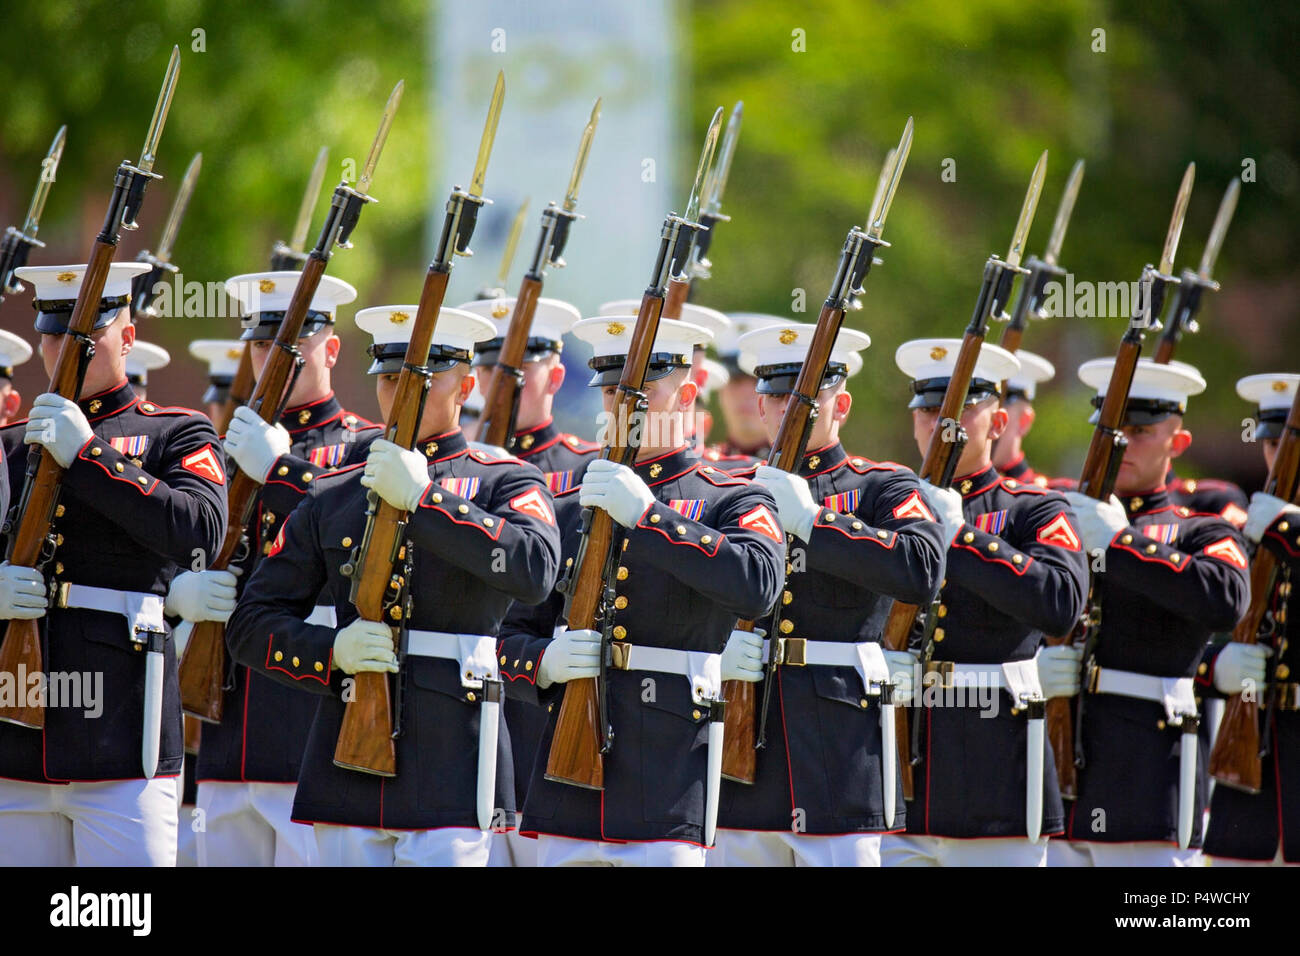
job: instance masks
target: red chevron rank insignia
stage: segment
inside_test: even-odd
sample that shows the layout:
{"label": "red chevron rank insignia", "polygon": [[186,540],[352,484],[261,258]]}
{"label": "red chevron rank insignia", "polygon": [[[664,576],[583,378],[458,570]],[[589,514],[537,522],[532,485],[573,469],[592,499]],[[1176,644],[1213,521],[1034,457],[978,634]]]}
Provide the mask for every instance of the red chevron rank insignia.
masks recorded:
{"label": "red chevron rank insignia", "polygon": [[1204,554],[1220,559],[1241,569],[1245,569],[1249,566],[1246,558],[1234,540],[1230,537],[1225,537],[1205,547]]}
{"label": "red chevron rank insignia", "polygon": [[555,525],[554,515],[550,505],[539,489],[535,488],[510,500],[509,504],[511,508],[522,513],[538,519],[550,525]]}
{"label": "red chevron rank insignia", "polygon": [[225,473],[220,461],[210,443],[202,449],[185,456],[181,461],[182,467],[194,474],[220,485],[225,485]]}
{"label": "red chevron rank insignia", "polygon": [[1080,539],[1065,514],[1061,513],[1038,531],[1036,538],[1038,542],[1061,547],[1071,551],[1077,551],[1081,549]]}
{"label": "red chevron rank insignia", "polygon": [[937,520],[924,502],[919,491],[914,491],[905,501],[893,509],[893,517],[897,519],[919,519],[933,522]]}
{"label": "red chevron rank insignia", "polygon": [[764,505],[758,505],[739,519],[739,525],[746,530],[754,531],[780,543],[784,543],[784,539],[777,521]]}

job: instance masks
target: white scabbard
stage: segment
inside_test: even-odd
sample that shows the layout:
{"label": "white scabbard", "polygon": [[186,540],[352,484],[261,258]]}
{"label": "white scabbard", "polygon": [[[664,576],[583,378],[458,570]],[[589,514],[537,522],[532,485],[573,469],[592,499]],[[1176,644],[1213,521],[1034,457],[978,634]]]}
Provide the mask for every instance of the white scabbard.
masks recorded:
{"label": "white scabbard", "polygon": [[708,728],[708,744],[704,834],[705,845],[711,847],[715,842],[719,803],[724,741],[725,713],[725,703],[721,701],[714,701],[711,706]]}
{"label": "white scabbard", "polygon": [[1193,828],[1199,743],[1198,739],[1199,719],[1195,714],[1183,716],[1180,755],[1180,771],[1178,795],[1178,842],[1180,850],[1186,850],[1189,845]]}
{"label": "white scabbard", "polygon": [[893,684],[886,683],[881,685],[881,692],[879,697],[880,709],[882,787],[885,828],[893,829],[896,810],[897,764],[897,748],[895,714],[895,708],[893,704]]}
{"label": "white scabbard", "polygon": [[496,784],[498,753],[499,719],[503,684],[500,680],[485,678],[483,682],[480,715],[478,767],[476,810],[479,828],[486,832],[492,828],[496,794]]}
{"label": "white scabbard", "polygon": [[1027,700],[1028,725],[1027,730],[1026,816],[1027,837],[1035,844],[1041,838],[1043,798],[1045,736],[1045,700],[1040,697]]}
{"label": "white scabbard", "polygon": [[143,703],[142,767],[145,778],[153,778],[157,770],[159,758],[162,715],[164,672],[165,668],[164,647],[165,634],[157,631],[140,632],[140,636],[147,637],[145,661],[145,677]]}

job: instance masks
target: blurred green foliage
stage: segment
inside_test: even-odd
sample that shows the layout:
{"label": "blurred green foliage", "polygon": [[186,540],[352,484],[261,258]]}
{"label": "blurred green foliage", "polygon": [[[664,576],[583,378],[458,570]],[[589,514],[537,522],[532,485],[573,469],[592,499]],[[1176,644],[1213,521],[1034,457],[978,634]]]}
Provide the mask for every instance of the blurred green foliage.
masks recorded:
{"label": "blurred green foliage", "polygon": [[[1202,0],[1152,2],[952,0],[706,0],[679,5],[689,70],[689,130],[702,130],[715,106],[745,100],[744,126],[724,208],[732,216],[711,248],[715,276],[693,298],[719,308],[789,314],[795,288],[807,291],[803,321],[814,321],[847,227],[864,220],[881,160],[912,114],[917,136],[885,236],[893,245],[868,280],[864,310],[849,319],[875,340],[853,388],[857,399],[845,442],[858,452],[915,463],[894,348],[909,337],[962,334],[987,255],[1004,254],[1033,162],[1050,148],[1048,180],[1028,251],[1041,252],[1068,169],[1078,156],[1089,165],[1061,261],[1082,280],[1129,281],[1158,256],[1182,167],[1196,160],[1197,180],[1177,267],[1197,261],[1223,188],[1249,158],[1255,165],[1217,270],[1225,290],[1208,301],[1201,332],[1179,354],[1202,368],[1211,385],[1188,419],[1198,436],[1185,471],[1259,481],[1258,455],[1238,440],[1245,407],[1231,387],[1241,374],[1294,366],[1300,120],[1293,49],[1300,13],[1296,4],[1228,5]],[[69,124],[68,146],[40,235],[51,244],[38,261],[81,261],[101,218],[116,161],[137,154],[171,44],[182,47],[182,75],[157,166],[167,179],[150,193],[140,231],[123,240],[122,259],[155,242],[180,175],[193,152],[204,152],[203,174],[174,255],[188,279],[211,280],[264,267],[274,239],[287,237],[315,151],[328,144],[334,182],[347,158],[360,165],[390,88],[405,77],[406,94],[374,185],[385,214],[363,218],[364,242],[338,255],[330,271],[363,289],[368,302],[415,296],[427,258],[425,220],[442,186],[429,183],[438,117],[429,89],[428,39],[438,12],[420,0],[354,5],[332,0],[275,0],[253,8],[204,0],[143,4],[44,0],[6,10],[8,82],[0,87],[0,211],[6,224],[20,220],[49,141],[60,122]],[[1056,320],[1031,327],[1024,345],[1057,362],[1057,383],[1040,392],[1038,425],[1028,441],[1031,462],[1048,473],[1076,471],[1088,436],[1086,396],[1072,372],[1081,360],[1113,351],[1125,318]],[[230,322],[189,319],[145,332],[177,353],[195,336],[231,334]],[[27,304],[15,295],[0,310],[5,326],[26,330]],[[19,371],[23,391],[33,394],[40,376],[31,365]],[[946,159],[955,165],[955,182],[940,178]]]}

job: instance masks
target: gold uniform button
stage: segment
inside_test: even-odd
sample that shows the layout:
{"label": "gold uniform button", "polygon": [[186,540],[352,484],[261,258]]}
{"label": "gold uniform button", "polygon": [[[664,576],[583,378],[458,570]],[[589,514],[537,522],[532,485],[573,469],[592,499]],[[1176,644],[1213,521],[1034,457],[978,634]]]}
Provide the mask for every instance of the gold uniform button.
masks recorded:
{"label": "gold uniform button", "polygon": [[869,705],[869,701],[865,698],[861,698],[859,702],[861,708],[866,709]]}
{"label": "gold uniform button", "polygon": [[974,542],[974,535],[972,532],[968,532],[963,535],[963,541],[968,544]]}
{"label": "gold uniform button", "polygon": [[1289,666],[1284,663],[1279,663],[1275,669],[1275,675],[1278,680],[1286,680],[1290,675]]}
{"label": "gold uniform button", "polygon": [[353,540],[351,537],[344,537],[341,541],[341,545],[344,547],[351,547]]}
{"label": "gold uniform button", "polygon": [[113,467],[116,472],[121,473],[124,471],[124,466],[122,462],[116,462]]}
{"label": "gold uniform button", "polygon": [[520,664],[520,660],[519,659],[515,659],[512,666],[517,668]]}
{"label": "gold uniform button", "polygon": [[269,556],[272,548],[272,542],[266,542],[263,547],[263,554]]}
{"label": "gold uniform button", "polygon": [[99,457],[102,453],[102,449],[99,447],[95,447],[91,449],[91,455],[95,457]]}
{"label": "gold uniform button", "polygon": [[1153,554],[1157,551],[1158,547],[1156,544],[1153,543],[1146,546],[1145,551],[1149,554]]}
{"label": "gold uniform button", "polygon": [[1024,557],[1020,554],[1014,554],[1011,559],[1015,564],[1019,564],[1023,563]]}
{"label": "gold uniform button", "polygon": [[295,655],[292,659],[293,666],[296,667],[300,666],[300,658]]}
{"label": "gold uniform button", "polygon": [[863,529],[863,523],[855,520],[851,525],[852,529],[856,531]]}
{"label": "gold uniform button", "polygon": [[876,532],[877,537],[883,540],[888,537],[888,532],[882,529]]}
{"label": "gold uniform button", "polygon": [[793,622],[787,619],[782,619],[779,624],[779,629],[782,634],[788,634],[792,632],[794,628]]}
{"label": "gold uniform button", "polygon": [[143,485],[147,485],[148,479],[141,475],[138,479],[139,483]]}
{"label": "gold uniform button", "polygon": [[620,595],[616,597],[614,604],[616,608],[620,610],[625,609],[628,605],[628,601],[627,597],[623,595]]}
{"label": "gold uniform button", "polygon": [[488,517],[483,519],[483,523],[485,526],[490,528],[494,526],[495,523],[493,518]]}
{"label": "gold uniform button", "polygon": [[935,642],[942,642],[945,636],[945,632],[943,628],[936,628],[933,633],[933,638]]}
{"label": "gold uniform button", "polygon": [[990,542],[988,545],[988,549],[990,552],[994,552],[998,551],[999,547],[998,542]]}
{"label": "gold uniform button", "polygon": [[1289,530],[1289,522],[1285,521],[1281,521],[1278,525],[1278,531],[1284,533]]}
{"label": "gold uniform button", "polygon": [[694,709],[692,712],[692,719],[698,721],[702,715],[700,710]]}
{"label": "gold uniform button", "polygon": [[627,628],[621,625],[618,625],[613,628],[613,636],[617,639],[621,640],[626,638],[627,634]]}
{"label": "gold uniform button", "polygon": [[707,545],[711,543],[713,539],[711,535],[706,535],[702,536],[700,540],[702,544]]}
{"label": "gold uniform button", "polygon": [[467,701],[472,702],[476,700],[476,695],[471,691],[466,694]]}
{"label": "gold uniform button", "polygon": [[[622,581],[626,580],[629,575],[628,569],[624,566],[619,566],[616,573],[617,580]],[[571,563],[571,559],[565,564]]]}
{"label": "gold uniform button", "polygon": [[945,604],[940,604],[937,609],[937,615],[939,618],[943,618],[947,616],[948,610]]}
{"label": "gold uniform button", "polygon": [[278,662],[283,660],[283,653],[280,651],[276,651],[274,655],[274,659]]}
{"label": "gold uniform button", "polygon": [[432,496],[433,503],[437,504],[442,502],[443,498],[440,492],[435,492]]}
{"label": "gold uniform button", "polygon": [[675,530],[679,536],[683,536],[686,534],[686,530],[685,526],[681,525],[677,525]]}
{"label": "gold uniform button", "polygon": [[62,574],[64,570],[64,567],[61,562],[56,562],[55,568],[56,574]]}
{"label": "gold uniform button", "polygon": [[289,468],[286,466],[280,466],[277,470],[277,475],[284,476],[288,474]]}
{"label": "gold uniform button", "polygon": [[1007,479],[1005,483],[1007,488],[1012,489],[1018,487],[1018,482],[1013,479]]}
{"label": "gold uniform button", "polygon": [[1201,675],[1205,675],[1208,670],[1208,665],[1203,662],[1198,666],[1197,673]]}
{"label": "gold uniform button", "polygon": [[831,511],[827,511],[824,516],[824,520],[828,522],[833,522],[835,519],[835,512]]}
{"label": "gold uniform button", "polygon": [[530,671],[533,667],[533,661],[529,660],[530,661],[526,661],[524,666],[526,671]]}
{"label": "gold uniform button", "polygon": [[501,666],[505,666],[507,661],[507,658],[503,655],[500,659],[500,664]]}
{"label": "gold uniform button", "polygon": [[60,504],[56,506],[55,517],[58,518],[63,517],[65,513],[65,509],[64,505]]}
{"label": "gold uniform button", "polygon": [[1166,729],[1166,721],[1163,719],[1159,719],[1156,723],[1157,729],[1162,730]]}
{"label": "gold uniform button", "polygon": [[142,405],[142,409],[147,412],[152,412],[156,410],[156,406],[151,403],[145,403]]}
{"label": "gold uniform button", "polygon": [[305,483],[310,483],[314,478],[313,473],[309,472],[304,472],[302,475],[302,481]]}
{"label": "gold uniform button", "polygon": [[1131,544],[1133,539],[1131,534],[1126,534],[1121,537],[1121,543],[1126,545]]}
{"label": "gold uniform button", "polygon": [[649,519],[652,524],[656,524],[660,522],[660,516],[657,514],[652,514]]}
{"label": "gold uniform button", "polygon": [[457,507],[458,513],[463,514],[467,514],[469,510],[469,506],[462,504]]}
{"label": "gold uniform button", "polygon": [[64,536],[60,533],[55,536],[56,547],[61,547],[64,542]]}
{"label": "gold uniform button", "polygon": [[315,671],[319,672],[323,671],[324,667],[323,663],[319,661],[315,661],[313,666]]}
{"label": "gold uniform button", "polygon": [[789,605],[793,599],[793,594],[787,590],[783,592],[782,599],[782,605]]}
{"label": "gold uniform button", "polygon": [[1182,556],[1178,553],[1175,553],[1170,556],[1171,561],[1176,564],[1180,562]]}
{"label": "gold uniform button", "polygon": [[793,564],[787,561],[786,566],[786,572],[787,576],[794,573]]}

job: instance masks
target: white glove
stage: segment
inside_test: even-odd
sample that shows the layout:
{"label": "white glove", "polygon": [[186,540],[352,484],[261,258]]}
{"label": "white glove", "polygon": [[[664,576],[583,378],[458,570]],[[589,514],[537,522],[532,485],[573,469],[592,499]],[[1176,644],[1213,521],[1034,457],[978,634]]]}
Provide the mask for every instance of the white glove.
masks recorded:
{"label": "white glove", "polygon": [[237,598],[237,574],[229,570],[207,570],[200,572],[187,571],[179,574],[172,580],[166,599],[164,609],[167,614],[180,617],[191,622],[212,621],[227,622],[235,607]]}
{"label": "white glove", "polygon": [[784,529],[807,543],[820,509],[813,499],[807,481],[802,477],[769,465],[759,465],[755,470],[754,481],[768,490],[773,496],[777,504],[779,520]]}
{"label": "white glove", "polygon": [[77,404],[55,393],[43,393],[34,400],[26,426],[24,443],[41,445],[47,449],[62,468],[68,468],[84,445],[95,436],[85,416]]}
{"label": "white glove", "polygon": [[1119,531],[1129,525],[1127,513],[1117,497],[1112,495],[1108,501],[1100,501],[1076,491],[1065,491],[1065,495],[1075,513],[1079,533],[1086,551],[1104,550]]}
{"label": "white glove", "polygon": [[943,526],[946,541],[950,546],[964,523],[963,498],[956,489],[938,487],[923,479],[920,479],[921,492],[930,508]]}
{"label": "white glove", "polygon": [[508,459],[516,457],[511,452],[500,446],[474,441],[467,441],[467,448],[478,451],[497,458],[503,458]]}
{"label": "white glove", "polygon": [[243,472],[260,484],[264,484],[276,461],[291,450],[291,438],[281,424],[271,425],[246,406],[240,406],[234,412],[222,447]]}
{"label": "white glove", "polygon": [[1252,542],[1259,543],[1264,533],[1284,512],[1300,516],[1300,508],[1281,499],[1263,492],[1255,492],[1251,497],[1243,530],[1243,534]]}
{"label": "white glove", "polygon": [[428,471],[428,460],[424,455],[404,448],[386,439],[376,439],[370,446],[360,483],[365,487],[373,489],[385,501],[392,506],[406,512],[414,511],[431,482]]}
{"label": "white glove", "polygon": [[1258,644],[1247,644],[1233,641],[1226,644],[1215,659],[1214,670],[1214,684],[1216,689],[1227,695],[1241,694],[1251,681],[1257,693],[1262,692],[1266,676],[1265,661],[1273,653],[1271,648]]}
{"label": "white glove", "polygon": [[896,651],[881,649],[888,667],[890,682],[894,685],[893,704],[906,704],[911,702],[915,689],[916,672],[918,659],[912,651]]}
{"label": "white glove", "polygon": [[360,672],[385,672],[396,673],[398,668],[391,628],[383,623],[357,619],[337,632],[333,647],[333,664],[350,675]]}
{"label": "white glove", "polygon": [[44,616],[47,607],[46,588],[42,574],[32,568],[11,565],[7,561],[0,564],[0,619],[36,619]]}
{"label": "white glove", "polygon": [[761,679],[763,675],[762,653],[765,631],[758,629],[752,632],[740,630],[732,631],[721,655],[721,677],[722,681],[735,680],[753,683]]}
{"label": "white glove", "polygon": [[1045,698],[1072,697],[1079,693],[1081,682],[1081,666],[1083,650],[1083,644],[1073,645],[1060,644],[1040,647],[1036,657],[1039,681]]}
{"label": "white glove", "polygon": [[582,507],[597,507],[607,511],[615,521],[626,528],[632,528],[656,499],[646,484],[631,468],[606,459],[597,458],[588,466],[580,489],[579,502]]}
{"label": "white glove", "polygon": [[598,631],[586,629],[564,630],[557,634],[545,649],[538,668],[537,687],[544,689],[556,683],[564,683],[574,679],[598,677],[600,669],[601,636]]}

